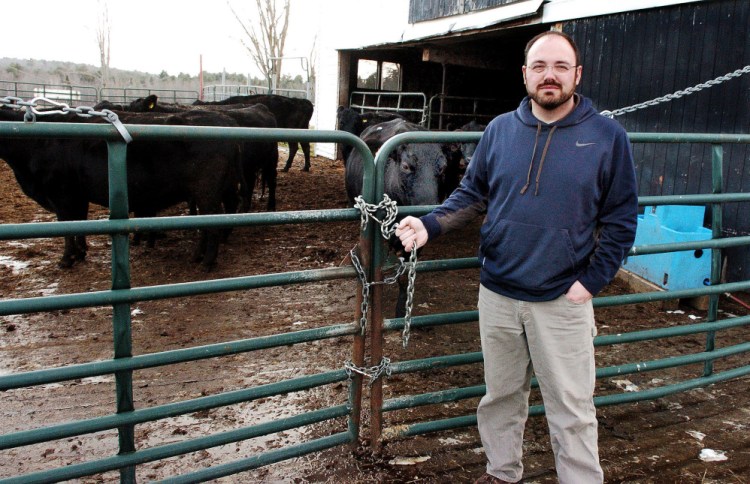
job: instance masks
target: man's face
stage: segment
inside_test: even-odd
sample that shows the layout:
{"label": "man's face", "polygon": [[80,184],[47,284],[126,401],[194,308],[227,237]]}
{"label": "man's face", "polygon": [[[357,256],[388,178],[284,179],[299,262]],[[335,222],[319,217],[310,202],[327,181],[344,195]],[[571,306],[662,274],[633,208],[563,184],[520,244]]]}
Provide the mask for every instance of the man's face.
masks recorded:
{"label": "man's face", "polygon": [[526,64],[522,69],[527,92],[534,102],[544,109],[552,110],[564,104],[571,99],[580,80],[581,72],[581,66],[576,66],[575,52],[569,43],[562,37],[555,35],[548,35],[535,42],[529,51]]}

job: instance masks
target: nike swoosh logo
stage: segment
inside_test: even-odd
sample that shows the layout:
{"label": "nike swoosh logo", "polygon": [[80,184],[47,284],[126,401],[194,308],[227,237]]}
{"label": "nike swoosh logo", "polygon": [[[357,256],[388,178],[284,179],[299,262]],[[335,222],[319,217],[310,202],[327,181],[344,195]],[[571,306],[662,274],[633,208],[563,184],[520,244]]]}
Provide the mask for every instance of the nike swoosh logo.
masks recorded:
{"label": "nike swoosh logo", "polygon": [[590,146],[595,144],[594,142],[586,143],[581,143],[580,141],[576,141],[576,147],[583,147]]}

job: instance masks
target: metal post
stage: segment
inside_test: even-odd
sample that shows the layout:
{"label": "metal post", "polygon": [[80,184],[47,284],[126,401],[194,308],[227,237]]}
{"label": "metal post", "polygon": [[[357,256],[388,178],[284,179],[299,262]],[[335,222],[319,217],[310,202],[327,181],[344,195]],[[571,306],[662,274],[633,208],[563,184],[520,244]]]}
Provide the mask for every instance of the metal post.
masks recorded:
{"label": "metal post", "polygon": [[[363,376],[357,373],[353,373],[350,391],[350,396],[351,412],[349,420],[349,430],[353,437],[352,442],[352,451],[358,446],[361,424],[362,396],[362,390]],[[365,347],[366,335],[366,327],[355,335],[354,339],[352,360],[355,366],[360,367],[364,366]],[[360,238],[359,244],[360,252],[359,256],[361,262],[365,268],[371,267],[372,252],[369,234],[365,231]],[[363,299],[363,295],[362,291],[357,291],[355,321],[361,321],[362,315],[361,311]]]}
{"label": "metal post", "polygon": [[[375,365],[379,364],[383,356],[383,284],[376,284],[372,289],[371,314],[371,335],[370,339],[371,347],[371,363]],[[371,429],[371,447],[376,453],[380,451],[383,422],[382,406],[383,402],[383,378],[378,378],[372,382],[370,391]],[[379,240],[375,245],[373,282],[379,282],[383,280],[382,265],[382,244]]]}
{"label": "metal post", "polygon": [[[712,194],[718,194],[723,192],[723,147],[719,144],[711,144],[712,160]],[[720,238],[722,234],[723,224],[723,203],[711,203],[712,211],[712,239]],[[712,249],[711,260],[711,284],[717,284],[721,283],[721,273],[722,251],[720,248]],[[713,294],[709,296],[709,304],[707,316],[707,321],[712,322],[717,321],[718,313],[719,294]],[[706,351],[715,351],[715,332],[711,331],[706,334]],[[707,360],[704,365],[704,376],[710,376],[713,372],[713,360]]]}
{"label": "metal post", "polygon": [[[128,199],[126,164],[127,145],[122,141],[107,143],[109,160],[109,196],[110,220],[127,219],[129,210]],[[130,303],[115,303],[113,308],[114,359],[132,357],[132,336]],[[112,290],[130,288],[129,253],[129,234],[114,234],[112,238]],[[132,370],[115,372],[117,413],[130,412],[134,411],[132,376]],[[134,425],[118,426],[119,455],[135,452],[135,438]],[[120,483],[136,483],[135,466],[128,466],[120,469]]]}

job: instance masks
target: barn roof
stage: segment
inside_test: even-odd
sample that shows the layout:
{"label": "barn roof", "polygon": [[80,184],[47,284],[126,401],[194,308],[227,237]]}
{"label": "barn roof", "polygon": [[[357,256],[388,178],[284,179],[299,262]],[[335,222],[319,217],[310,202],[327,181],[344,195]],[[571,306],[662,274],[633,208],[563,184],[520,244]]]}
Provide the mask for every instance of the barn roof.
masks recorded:
{"label": "barn roof", "polygon": [[[616,2],[597,0],[522,0],[496,7],[480,10],[465,14],[447,16],[430,20],[408,23],[407,16],[389,14],[388,21],[380,25],[376,39],[371,34],[368,39],[357,39],[357,35],[346,38],[347,45],[338,48],[364,48],[388,45],[416,43],[433,39],[467,35],[496,27],[553,23],[567,20],[661,7],[671,5],[699,2],[708,0],[631,0],[624,2]],[[403,18],[403,24],[398,23],[398,18]]]}

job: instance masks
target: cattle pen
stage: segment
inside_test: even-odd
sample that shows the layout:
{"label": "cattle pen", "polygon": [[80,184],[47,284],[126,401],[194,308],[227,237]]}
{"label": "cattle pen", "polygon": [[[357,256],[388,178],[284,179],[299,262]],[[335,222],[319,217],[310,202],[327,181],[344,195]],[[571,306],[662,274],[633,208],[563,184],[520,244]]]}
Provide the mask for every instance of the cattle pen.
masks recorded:
{"label": "cattle pen", "polygon": [[[156,480],[196,482],[218,479],[304,481],[338,482],[346,480],[416,481],[421,468],[428,482],[467,481],[481,474],[481,457],[464,433],[475,425],[474,407],[483,390],[473,301],[478,264],[467,235],[469,251],[445,256],[445,246],[424,254],[416,264],[414,319],[390,318],[393,288],[382,284],[402,263],[388,254],[378,223],[333,197],[335,208],[283,210],[267,213],[129,218],[124,163],[127,146],[116,129],[103,125],[48,126],[43,123],[0,123],[0,138],[95,137],[107,140],[110,171],[110,208],[93,221],[59,222],[42,219],[2,222],[0,234],[3,250],[34,259],[46,253],[20,242],[79,234],[99,237],[99,257],[73,270],[84,279],[72,283],[69,274],[42,264],[35,280],[13,279],[18,286],[1,294],[0,309],[6,329],[2,352],[14,344],[22,350],[8,355],[0,380],[3,401],[12,403],[0,440],[0,482],[51,482],[76,479],[86,482]],[[605,455],[605,473],[617,477],[611,482],[657,482],[677,462],[691,476],[700,470],[712,479],[741,482],[750,470],[747,403],[742,394],[748,387],[749,317],[722,310],[723,296],[750,290],[750,281],[722,283],[722,249],[750,245],[749,237],[722,237],[720,209],[713,210],[709,240],[634,247],[629,257],[655,253],[708,250],[713,254],[710,285],[687,290],[605,295],[595,300],[599,322],[596,404],[643,418],[668,410],[688,416],[701,396],[691,392],[728,382],[721,390],[733,404],[706,401],[726,424],[723,432],[737,430],[733,448],[724,455],[732,465],[703,467],[701,437],[672,435],[683,450],[642,468],[616,447],[635,445],[639,435],[627,435],[624,422],[605,412],[602,424],[615,445]],[[133,139],[239,139],[349,143],[366,159],[363,198],[377,208],[383,197],[383,159],[400,143],[478,139],[479,133],[408,133],[390,139],[374,159],[361,140],[344,132],[238,128],[125,126]],[[231,227],[243,243],[227,243],[219,257],[217,273],[205,275],[179,260],[184,246],[165,243],[164,251],[178,262],[157,259],[160,247],[144,254],[131,247],[129,233],[154,230],[175,231]],[[750,142],[748,135],[630,133],[632,143],[691,143],[711,146],[714,178],[712,194],[641,197],[639,205],[720,205],[750,202],[750,193],[723,193],[722,146]],[[618,310],[698,297],[709,299],[702,322],[641,322],[636,328],[618,325]],[[528,482],[555,482],[537,420],[530,423],[530,447],[536,446],[538,466],[529,466]],[[23,343],[23,336],[39,325],[63,353]],[[469,300],[445,310],[447,290],[434,298],[431,291],[454,272],[448,287]],[[435,446],[454,447],[444,469],[423,470],[441,452]],[[109,278],[86,280],[93,267],[111,262]],[[424,213],[430,207],[399,207],[399,215]],[[671,406],[667,397],[684,394],[683,410]],[[651,469],[651,475],[628,474],[628,467],[639,469]],[[305,236],[289,231],[299,226],[312,226]],[[66,333],[60,323],[73,324],[80,333]],[[275,297],[276,308],[268,312],[263,301]],[[713,434],[712,447],[730,441]],[[537,396],[532,415],[544,413]],[[315,455],[331,458],[315,468]],[[386,209],[380,206],[374,217],[383,221]],[[671,430],[662,413],[661,429]],[[263,471],[287,463],[281,471]],[[89,347],[82,338],[98,342]]]}

